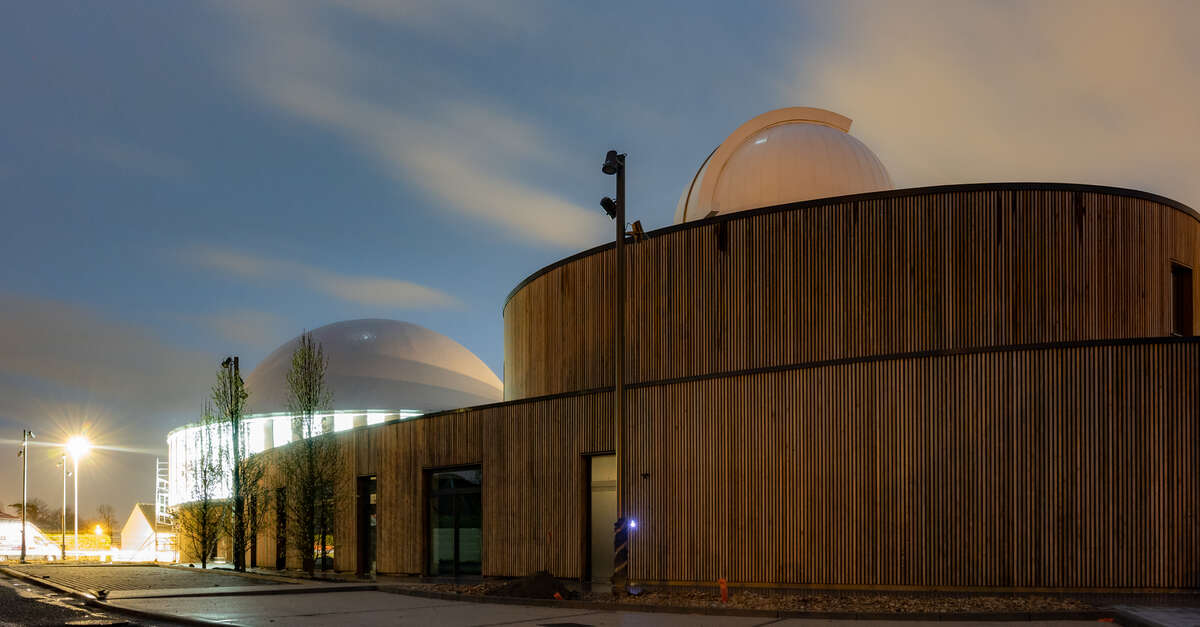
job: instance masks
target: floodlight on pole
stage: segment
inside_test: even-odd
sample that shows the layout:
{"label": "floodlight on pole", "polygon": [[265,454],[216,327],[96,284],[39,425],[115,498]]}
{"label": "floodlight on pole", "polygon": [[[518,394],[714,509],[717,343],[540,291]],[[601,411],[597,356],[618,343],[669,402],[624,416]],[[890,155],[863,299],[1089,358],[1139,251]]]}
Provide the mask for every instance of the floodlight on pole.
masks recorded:
{"label": "floodlight on pole", "polygon": [[625,315],[625,264],[624,245],[626,237],[625,208],[625,155],[614,150],[608,150],[602,168],[603,174],[616,176],[616,200],[605,196],[600,205],[615,223],[614,266],[613,320],[614,328],[614,454],[616,469],[616,500],[618,518],[614,525],[614,564],[613,581],[614,589],[623,584],[628,575],[624,538],[625,531],[624,456],[625,425],[623,407],[624,403]]}
{"label": "floodlight on pole", "polygon": [[78,469],[79,459],[87,454],[91,448],[91,444],[85,436],[79,435],[70,438],[67,443],[67,449],[71,456],[73,461],[74,489],[74,545],[76,553],[76,559],[79,560],[78,504],[78,484],[79,474]]}
{"label": "floodlight on pole", "polygon": [[615,219],[618,211],[617,204],[612,198],[605,196],[599,203],[609,217]]}

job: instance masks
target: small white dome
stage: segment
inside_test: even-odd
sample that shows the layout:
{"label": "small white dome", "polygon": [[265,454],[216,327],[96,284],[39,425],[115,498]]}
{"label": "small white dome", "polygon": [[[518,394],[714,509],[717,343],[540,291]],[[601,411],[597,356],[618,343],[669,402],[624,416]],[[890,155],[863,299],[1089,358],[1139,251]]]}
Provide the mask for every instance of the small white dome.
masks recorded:
{"label": "small white dome", "polygon": [[[475,354],[448,337],[412,323],[382,319],[361,319],[330,324],[311,331],[314,340],[321,344],[328,360],[326,381],[333,394],[333,410],[414,410],[426,412],[497,402],[503,398],[502,382]],[[299,336],[269,354],[245,379],[248,390],[247,414],[286,412],[288,393],[286,377]]]}
{"label": "small white dome", "polygon": [[684,189],[676,210],[675,223],[703,219],[713,212],[722,214],[813,199],[893,189],[893,185],[887,170],[875,154],[860,141],[848,134],[851,120],[833,112],[808,107],[791,107],[770,112],[752,119],[733,132],[705,161],[689,185]]}

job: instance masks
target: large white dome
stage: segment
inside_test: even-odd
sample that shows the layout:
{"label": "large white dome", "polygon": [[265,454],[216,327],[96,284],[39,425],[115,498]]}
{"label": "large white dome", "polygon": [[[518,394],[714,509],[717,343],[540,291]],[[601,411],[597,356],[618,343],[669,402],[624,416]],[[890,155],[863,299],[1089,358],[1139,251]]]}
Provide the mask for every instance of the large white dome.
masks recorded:
{"label": "large white dome", "polygon": [[[412,323],[381,319],[362,319],[334,323],[311,331],[314,340],[321,343],[328,360],[326,380],[333,394],[333,410],[415,410],[423,413],[502,401],[502,384],[498,377],[472,352],[448,337]],[[285,412],[288,394],[286,379],[291,357],[298,341],[298,336],[281,346],[265,358],[246,378],[248,391],[247,414]]]}
{"label": "large white dome", "polygon": [[772,111],[756,117],[739,127],[706,159],[691,182],[683,191],[676,209],[675,224],[702,219],[714,212],[722,214],[812,199],[892,189],[892,182],[884,165],[868,147],[848,133],[852,120],[827,110],[804,107],[792,107]]}

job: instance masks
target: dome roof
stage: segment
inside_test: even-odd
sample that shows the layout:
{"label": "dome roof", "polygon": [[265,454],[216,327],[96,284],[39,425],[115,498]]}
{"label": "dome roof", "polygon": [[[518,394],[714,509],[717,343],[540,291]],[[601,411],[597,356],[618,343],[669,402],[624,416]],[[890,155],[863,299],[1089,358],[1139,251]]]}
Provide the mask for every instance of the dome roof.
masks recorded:
{"label": "dome roof", "polygon": [[[321,344],[328,360],[326,380],[333,397],[332,410],[413,410],[428,412],[502,401],[502,384],[498,377],[472,352],[448,337],[412,323],[381,319],[362,319],[333,323],[311,331],[313,339]],[[286,379],[292,354],[299,340],[297,336],[268,355],[245,379],[248,390],[247,414],[286,412],[288,394]]]}
{"label": "dome roof", "polygon": [[675,223],[703,219],[713,211],[722,214],[812,199],[892,189],[892,182],[886,168],[869,148],[848,133],[852,120],[827,110],[804,107],[791,107],[765,113],[743,124],[710,154],[681,195],[676,211]]}

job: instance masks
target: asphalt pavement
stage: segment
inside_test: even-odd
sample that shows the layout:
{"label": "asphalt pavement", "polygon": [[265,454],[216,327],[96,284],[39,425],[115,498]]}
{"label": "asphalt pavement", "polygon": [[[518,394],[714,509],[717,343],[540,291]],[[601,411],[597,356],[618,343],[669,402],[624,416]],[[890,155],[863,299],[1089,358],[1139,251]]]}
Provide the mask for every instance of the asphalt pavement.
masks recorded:
{"label": "asphalt pavement", "polygon": [[[92,565],[8,566],[11,576],[0,573],[0,627],[13,625],[115,624],[154,625],[210,624],[279,626],[334,625],[341,627],[384,625],[436,625],[450,627],[521,625],[532,627],[607,627],[611,626],[698,627],[803,627],[822,625],[883,627],[887,625],[946,625],[946,621],[898,620],[836,620],[801,616],[790,618],[767,615],[720,615],[634,611],[603,604],[554,604],[528,605],[514,599],[498,604],[454,597],[438,598],[411,595],[393,586],[347,583],[322,583],[283,578],[153,566]],[[1193,626],[1200,623],[1197,607],[1121,607],[1119,623],[1146,626]],[[1049,627],[1094,627],[1095,620],[1063,620],[1024,623]],[[995,617],[986,622],[955,624],[996,625]]]}
{"label": "asphalt pavement", "polygon": [[167,621],[136,619],[118,612],[89,607],[82,601],[72,596],[29,584],[0,573],[0,627],[16,626],[29,627],[75,625],[138,625],[172,627],[180,624]]}

